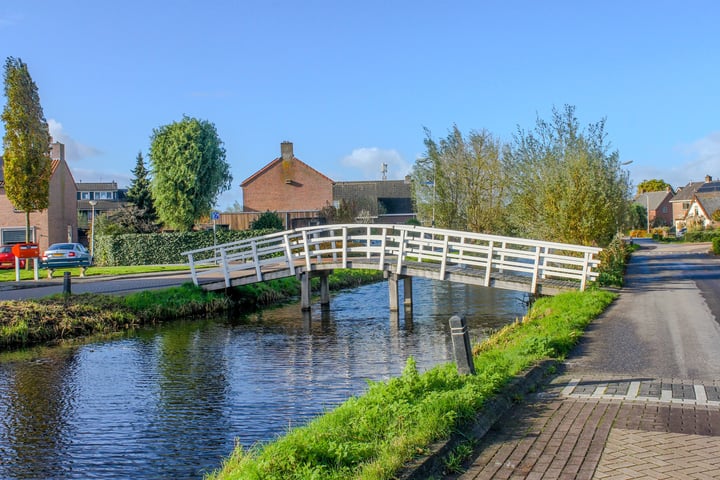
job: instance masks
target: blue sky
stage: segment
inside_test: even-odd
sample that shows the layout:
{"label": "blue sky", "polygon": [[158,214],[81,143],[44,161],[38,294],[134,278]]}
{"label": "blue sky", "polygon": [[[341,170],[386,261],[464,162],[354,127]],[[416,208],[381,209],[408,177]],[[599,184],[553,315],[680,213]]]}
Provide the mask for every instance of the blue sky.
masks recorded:
{"label": "blue sky", "polygon": [[484,129],[509,142],[517,128],[532,129],[538,116],[548,120],[553,106],[574,105],[582,125],[605,118],[608,138],[637,183],[647,178],[662,178],[677,187],[710,174],[720,178],[720,34],[717,29],[720,3],[715,1],[452,1],[247,1],[217,0],[193,1],[1,0],[0,5],[0,55],[19,57],[28,64],[54,137],[66,144],[66,155],[76,181],[113,181],[127,186],[139,150],[146,156],[153,129],[188,115],[213,122],[225,144],[234,179],[233,188],[218,200],[220,209],[241,201],[240,182],[280,154],[280,141],[293,141],[296,156],[335,180],[380,179],[380,164],[389,164],[388,178],[402,178],[423,151],[424,126],[437,138],[445,136],[455,123],[464,133]]}

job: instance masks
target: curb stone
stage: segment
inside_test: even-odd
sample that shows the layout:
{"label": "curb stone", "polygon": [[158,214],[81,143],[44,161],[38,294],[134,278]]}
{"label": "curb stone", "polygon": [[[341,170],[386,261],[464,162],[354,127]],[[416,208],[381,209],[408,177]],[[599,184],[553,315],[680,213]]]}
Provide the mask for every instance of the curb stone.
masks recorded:
{"label": "curb stone", "polygon": [[522,397],[536,390],[542,385],[546,383],[547,378],[556,375],[562,362],[555,360],[545,360],[512,379],[500,392],[487,401],[483,408],[476,416],[474,421],[460,427],[446,440],[434,443],[428,447],[429,453],[410,462],[395,476],[396,480],[425,480],[442,476],[445,468],[444,459],[460,444],[469,440],[480,440],[505,413],[517,403],[517,398]]}

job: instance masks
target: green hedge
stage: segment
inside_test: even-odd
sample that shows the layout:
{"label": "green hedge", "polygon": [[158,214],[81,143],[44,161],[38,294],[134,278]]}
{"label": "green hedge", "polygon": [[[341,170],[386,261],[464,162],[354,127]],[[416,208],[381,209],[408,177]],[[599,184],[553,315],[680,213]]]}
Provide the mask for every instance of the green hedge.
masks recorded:
{"label": "green hedge", "polygon": [[[110,236],[97,236],[95,243],[95,264],[99,266],[118,266],[172,264],[187,263],[188,259],[182,252],[213,246],[213,231],[194,231],[190,232],[156,233],[150,234],[129,234]],[[216,235],[217,245],[245,239],[270,233],[274,231],[241,231],[217,230]]]}
{"label": "green hedge", "polygon": [[687,242],[713,242],[715,238],[720,237],[720,230],[688,230],[683,238]]}
{"label": "green hedge", "polygon": [[716,236],[713,240],[713,252],[718,255],[720,255],[720,236]]}

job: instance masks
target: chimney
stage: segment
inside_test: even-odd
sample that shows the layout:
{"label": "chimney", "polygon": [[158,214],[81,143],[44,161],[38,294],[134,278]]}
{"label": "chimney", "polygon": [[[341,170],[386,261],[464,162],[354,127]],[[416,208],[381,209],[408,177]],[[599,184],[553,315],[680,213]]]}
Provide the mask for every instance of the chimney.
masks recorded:
{"label": "chimney", "polygon": [[293,148],[293,143],[288,141],[282,141],[281,144],[281,151],[282,167],[284,179],[285,184],[292,184],[293,182],[292,175],[293,165],[292,161],[294,157]]}
{"label": "chimney", "polygon": [[283,162],[292,160],[294,155],[293,152],[293,143],[288,141],[283,141],[281,144],[281,155]]}
{"label": "chimney", "polygon": [[49,146],[51,147],[50,156],[51,160],[56,160],[65,161],[65,147],[63,143],[58,142],[54,142]]}
{"label": "chimney", "polygon": [[706,175],[705,180],[706,183],[712,182],[712,177],[710,175]]}

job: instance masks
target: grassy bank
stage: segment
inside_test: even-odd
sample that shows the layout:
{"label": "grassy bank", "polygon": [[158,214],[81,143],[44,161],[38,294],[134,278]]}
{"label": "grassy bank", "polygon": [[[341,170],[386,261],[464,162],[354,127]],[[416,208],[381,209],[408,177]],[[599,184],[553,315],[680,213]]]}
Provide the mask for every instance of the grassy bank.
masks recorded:
{"label": "grassy bank", "polygon": [[[67,296],[57,295],[35,300],[0,302],[0,348],[13,348],[77,337],[128,330],[179,318],[210,315],[228,311],[246,311],[281,301],[289,300],[300,294],[300,283],[294,277],[235,289],[231,296],[204,291],[189,283],[180,287],[129,294],[123,297],[114,295],[84,294]],[[335,290],[380,280],[382,272],[341,270],[330,276],[330,288]]]}
{"label": "grassy bank", "polygon": [[247,450],[238,447],[220,470],[208,477],[215,480],[246,479],[363,479],[370,480],[391,479],[405,463],[424,452],[431,443],[447,437],[456,429],[473,419],[487,400],[519,373],[543,359],[564,357],[576,342],[589,322],[612,302],[614,294],[598,290],[586,292],[574,292],[538,300],[524,320],[504,328],[473,350],[477,374],[473,376],[459,376],[453,364],[441,365],[421,374],[417,370],[413,360],[409,359],[401,377],[382,383],[371,383],[366,394],[352,398],[333,410],[302,427],[293,429],[272,443]]}

